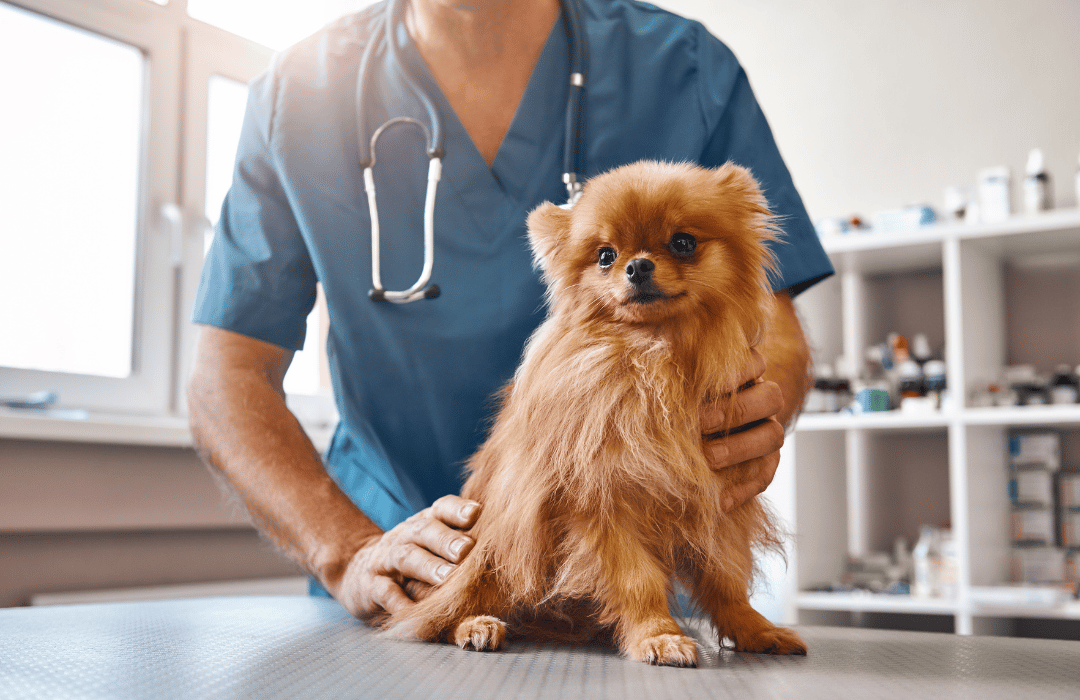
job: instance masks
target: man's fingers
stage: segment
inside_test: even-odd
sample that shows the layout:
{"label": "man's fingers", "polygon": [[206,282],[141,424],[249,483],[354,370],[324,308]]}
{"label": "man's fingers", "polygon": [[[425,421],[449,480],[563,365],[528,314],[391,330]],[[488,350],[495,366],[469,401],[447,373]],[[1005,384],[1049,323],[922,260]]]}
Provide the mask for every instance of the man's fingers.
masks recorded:
{"label": "man's fingers", "polygon": [[396,582],[388,577],[380,576],[373,579],[371,595],[376,605],[389,613],[393,613],[410,606],[413,602]]}
{"label": "man's fingers", "polygon": [[414,579],[410,579],[405,582],[404,589],[410,599],[417,602],[427,597],[433,589],[431,585]]}
{"label": "man's fingers", "polygon": [[740,387],[748,383],[756,380],[763,375],[767,367],[766,361],[763,355],[755,349],[751,348],[752,361],[744,370],[737,385]]}
{"label": "man's fingers", "polygon": [[461,529],[466,529],[474,525],[479,514],[481,504],[455,495],[446,495],[435,501],[430,508],[431,515],[436,519],[453,527]]}
{"label": "man's fingers", "polygon": [[[701,410],[702,431],[705,436],[710,436],[777,415],[783,407],[783,394],[778,384],[771,381],[758,382],[739,392],[733,401],[722,400],[716,405]],[[729,407],[732,413],[732,420],[727,423],[725,409]]]}
{"label": "man's fingers", "polygon": [[783,446],[785,434],[783,428],[775,418],[769,418],[754,428],[705,442],[706,458],[711,468],[718,469],[768,455],[779,450]]}
{"label": "man's fingers", "polygon": [[737,395],[733,407],[732,428],[774,416],[783,408],[783,396],[779,386],[776,382],[766,381],[757,383]]}
{"label": "man's fingers", "polygon": [[[388,571],[394,571],[408,578],[413,578],[432,585],[441,583],[456,566],[446,557],[433,553],[428,549],[420,544],[404,543],[393,548],[388,565]],[[472,544],[471,539],[461,551],[466,551]]]}
{"label": "man's fingers", "polygon": [[421,546],[429,552],[451,563],[459,563],[472,548],[474,541],[467,535],[433,518],[426,518],[415,521],[412,532],[406,538],[406,543],[411,543]]}
{"label": "man's fingers", "polygon": [[721,502],[721,510],[726,512],[748,501],[766,490],[775,475],[779,462],[779,452],[752,460],[754,468],[753,475],[749,480],[737,485],[731,486]]}

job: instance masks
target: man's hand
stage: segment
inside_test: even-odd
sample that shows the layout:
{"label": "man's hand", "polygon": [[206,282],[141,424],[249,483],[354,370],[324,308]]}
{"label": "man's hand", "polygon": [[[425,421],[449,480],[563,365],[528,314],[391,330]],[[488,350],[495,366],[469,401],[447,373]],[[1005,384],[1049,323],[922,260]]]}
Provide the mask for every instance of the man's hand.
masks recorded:
{"label": "man's hand", "polygon": [[461,531],[475,524],[481,504],[453,495],[448,495],[439,499],[430,507],[412,516],[392,529],[366,540],[352,558],[338,584],[330,592],[351,614],[366,621],[384,612],[393,613],[414,603],[405,590],[422,590],[442,582],[472,549],[475,542]]}
{"label": "man's hand", "polygon": [[[776,417],[784,407],[784,398],[777,382],[761,380],[766,368],[765,358],[754,349],[754,360],[741,377],[733,405],[724,399],[715,405],[703,407],[701,415],[706,459],[711,469],[718,472],[730,467],[741,466],[739,470],[730,470],[728,474],[746,478],[742,482],[733,484],[721,505],[725,512],[743,503],[764,491],[771,482],[779,463],[779,451],[784,442],[785,431]],[[724,410],[728,408],[734,411],[730,422]]]}

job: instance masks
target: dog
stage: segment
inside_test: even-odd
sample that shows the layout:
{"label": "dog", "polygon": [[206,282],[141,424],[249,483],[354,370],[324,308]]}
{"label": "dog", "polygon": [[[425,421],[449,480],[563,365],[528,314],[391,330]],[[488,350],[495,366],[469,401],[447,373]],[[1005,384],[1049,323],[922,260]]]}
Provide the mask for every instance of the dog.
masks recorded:
{"label": "dog", "polygon": [[573,640],[607,637],[629,658],[657,665],[695,666],[698,650],[669,612],[669,598],[677,581],[737,651],[805,655],[807,646],[794,631],[774,626],[748,604],[756,548],[779,547],[779,535],[765,507],[756,498],[724,514],[719,506],[738,466],[713,473],[705,463],[700,407],[733,400],[738,374],[765,333],[774,302],[767,275],[775,264],[766,242],[779,238],[763,196],[749,171],[730,163],[711,170],[688,164],[642,161],[591,178],[572,209],[545,202],[528,215],[528,237],[547,288],[548,317],[530,338],[515,376],[505,391],[488,439],[468,462],[463,496],[484,505],[476,524],[468,531],[476,546],[451,575],[414,605],[387,618],[382,627],[393,635],[455,644],[476,650],[496,650],[510,637]]}

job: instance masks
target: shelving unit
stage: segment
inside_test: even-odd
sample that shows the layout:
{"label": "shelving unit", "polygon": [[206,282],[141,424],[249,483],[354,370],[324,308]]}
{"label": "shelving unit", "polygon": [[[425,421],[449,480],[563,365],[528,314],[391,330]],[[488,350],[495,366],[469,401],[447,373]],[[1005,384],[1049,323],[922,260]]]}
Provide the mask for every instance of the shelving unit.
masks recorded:
{"label": "shelving unit", "polygon": [[[1080,363],[1080,209],[1013,218],[998,224],[932,226],[908,233],[851,235],[822,239],[838,273],[796,300],[818,361],[831,362],[841,356],[861,358],[868,344],[882,342],[888,332],[925,333],[934,348],[944,348],[953,409],[929,415],[905,415],[898,411],[866,415],[808,414],[801,417],[785,451],[795,474],[788,499],[795,544],[789,563],[790,616],[801,622],[880,624],[932,629],[944,626],[960,634],[999,633],[1040,634],[1029,629],[1040,620],[1055,620],[1057,635],[1080,637],[1080,603],[988,605],[982,593],[1009,580],[1007,436],[1011,430],[1047,428],[1063,433],[1064,469],[1080,470],[1080,406],[973,408],[968,388],[998,378],[1004,365],[1025,363],[1047,373],[1059,362]],[[914,543],[920,524],[950,524],[959,554],[956,598],[922,599],[906,596],[809,592],[810,588],[837,579],[846,555],[890,550],[896,536]]]}

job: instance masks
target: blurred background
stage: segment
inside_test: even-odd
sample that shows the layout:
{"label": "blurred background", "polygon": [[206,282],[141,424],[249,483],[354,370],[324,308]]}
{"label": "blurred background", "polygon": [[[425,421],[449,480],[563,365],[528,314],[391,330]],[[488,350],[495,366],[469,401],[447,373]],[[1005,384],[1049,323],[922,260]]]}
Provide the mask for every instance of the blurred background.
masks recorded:
{"label": "blurred background", "polygon": [[[1080,4],[1072,0],[849,0],[793,1],[665,0],[658,5],[701,21],[739,56],[839,274],[799,299],[822,374],[848,381],[846,389],[822,386],[818,406],[793,435],[771,497],[796,534],[787,567],[772,563],[761,603],[775,619],[970,631],[1080,637],[1080,613],[1048,592],[1052,615],[999,589],[999,584],[1067,585],[1073,541],[1062,475],[1080,471],[1080,417],[1075,406],[1053,414],[1016,411],[1008,370],[1042,384],[1047,401],[1059,365],[1080,365],[1080,216],[1076,215],[1080,122]],[[369,2],[352,0],[0,0],[0,343],[0,543],[0,605],[234,591],[303,591],[299,571],[258,536],[193,455],[182,394],[195,332],[186,321],[202,262],[231,174],[248,81],[265,70],[273,54]],[[308,342],[285,380],[290,402],[318,446],[325,446],[336,419],[321,349],[327,322],[320,303],[310,318]],[[918,363],[925,387],[931,358],[947,363],[952,402],[902,410],[896,375],[882,388],[868,378],[865,351],[882,346],[888,356],[921,333],[928,349]],[[937,567],[951,567],[952,583],[932,594],[861,602],[852,571],[867,567],[906,566],[910,585],[923,524],[937,528]],[[1050,471],[1048,496],[1021,500],[1010,444],[1027,433],[1056,435],[1058,467],[1039,462],[1037,472]],[[1053,203],[1028,210],[1024,194],[1035,148]],[[870,417],[840,410],[874,387],[891,394],[890,411]],[[1024,529],[1038,506],[1049,509],[1049,538]],[[999,184],[1005,167],[1007,212],[992,215],[991,185]],[[1029,573],[1041,561],[1051,574]]]}

